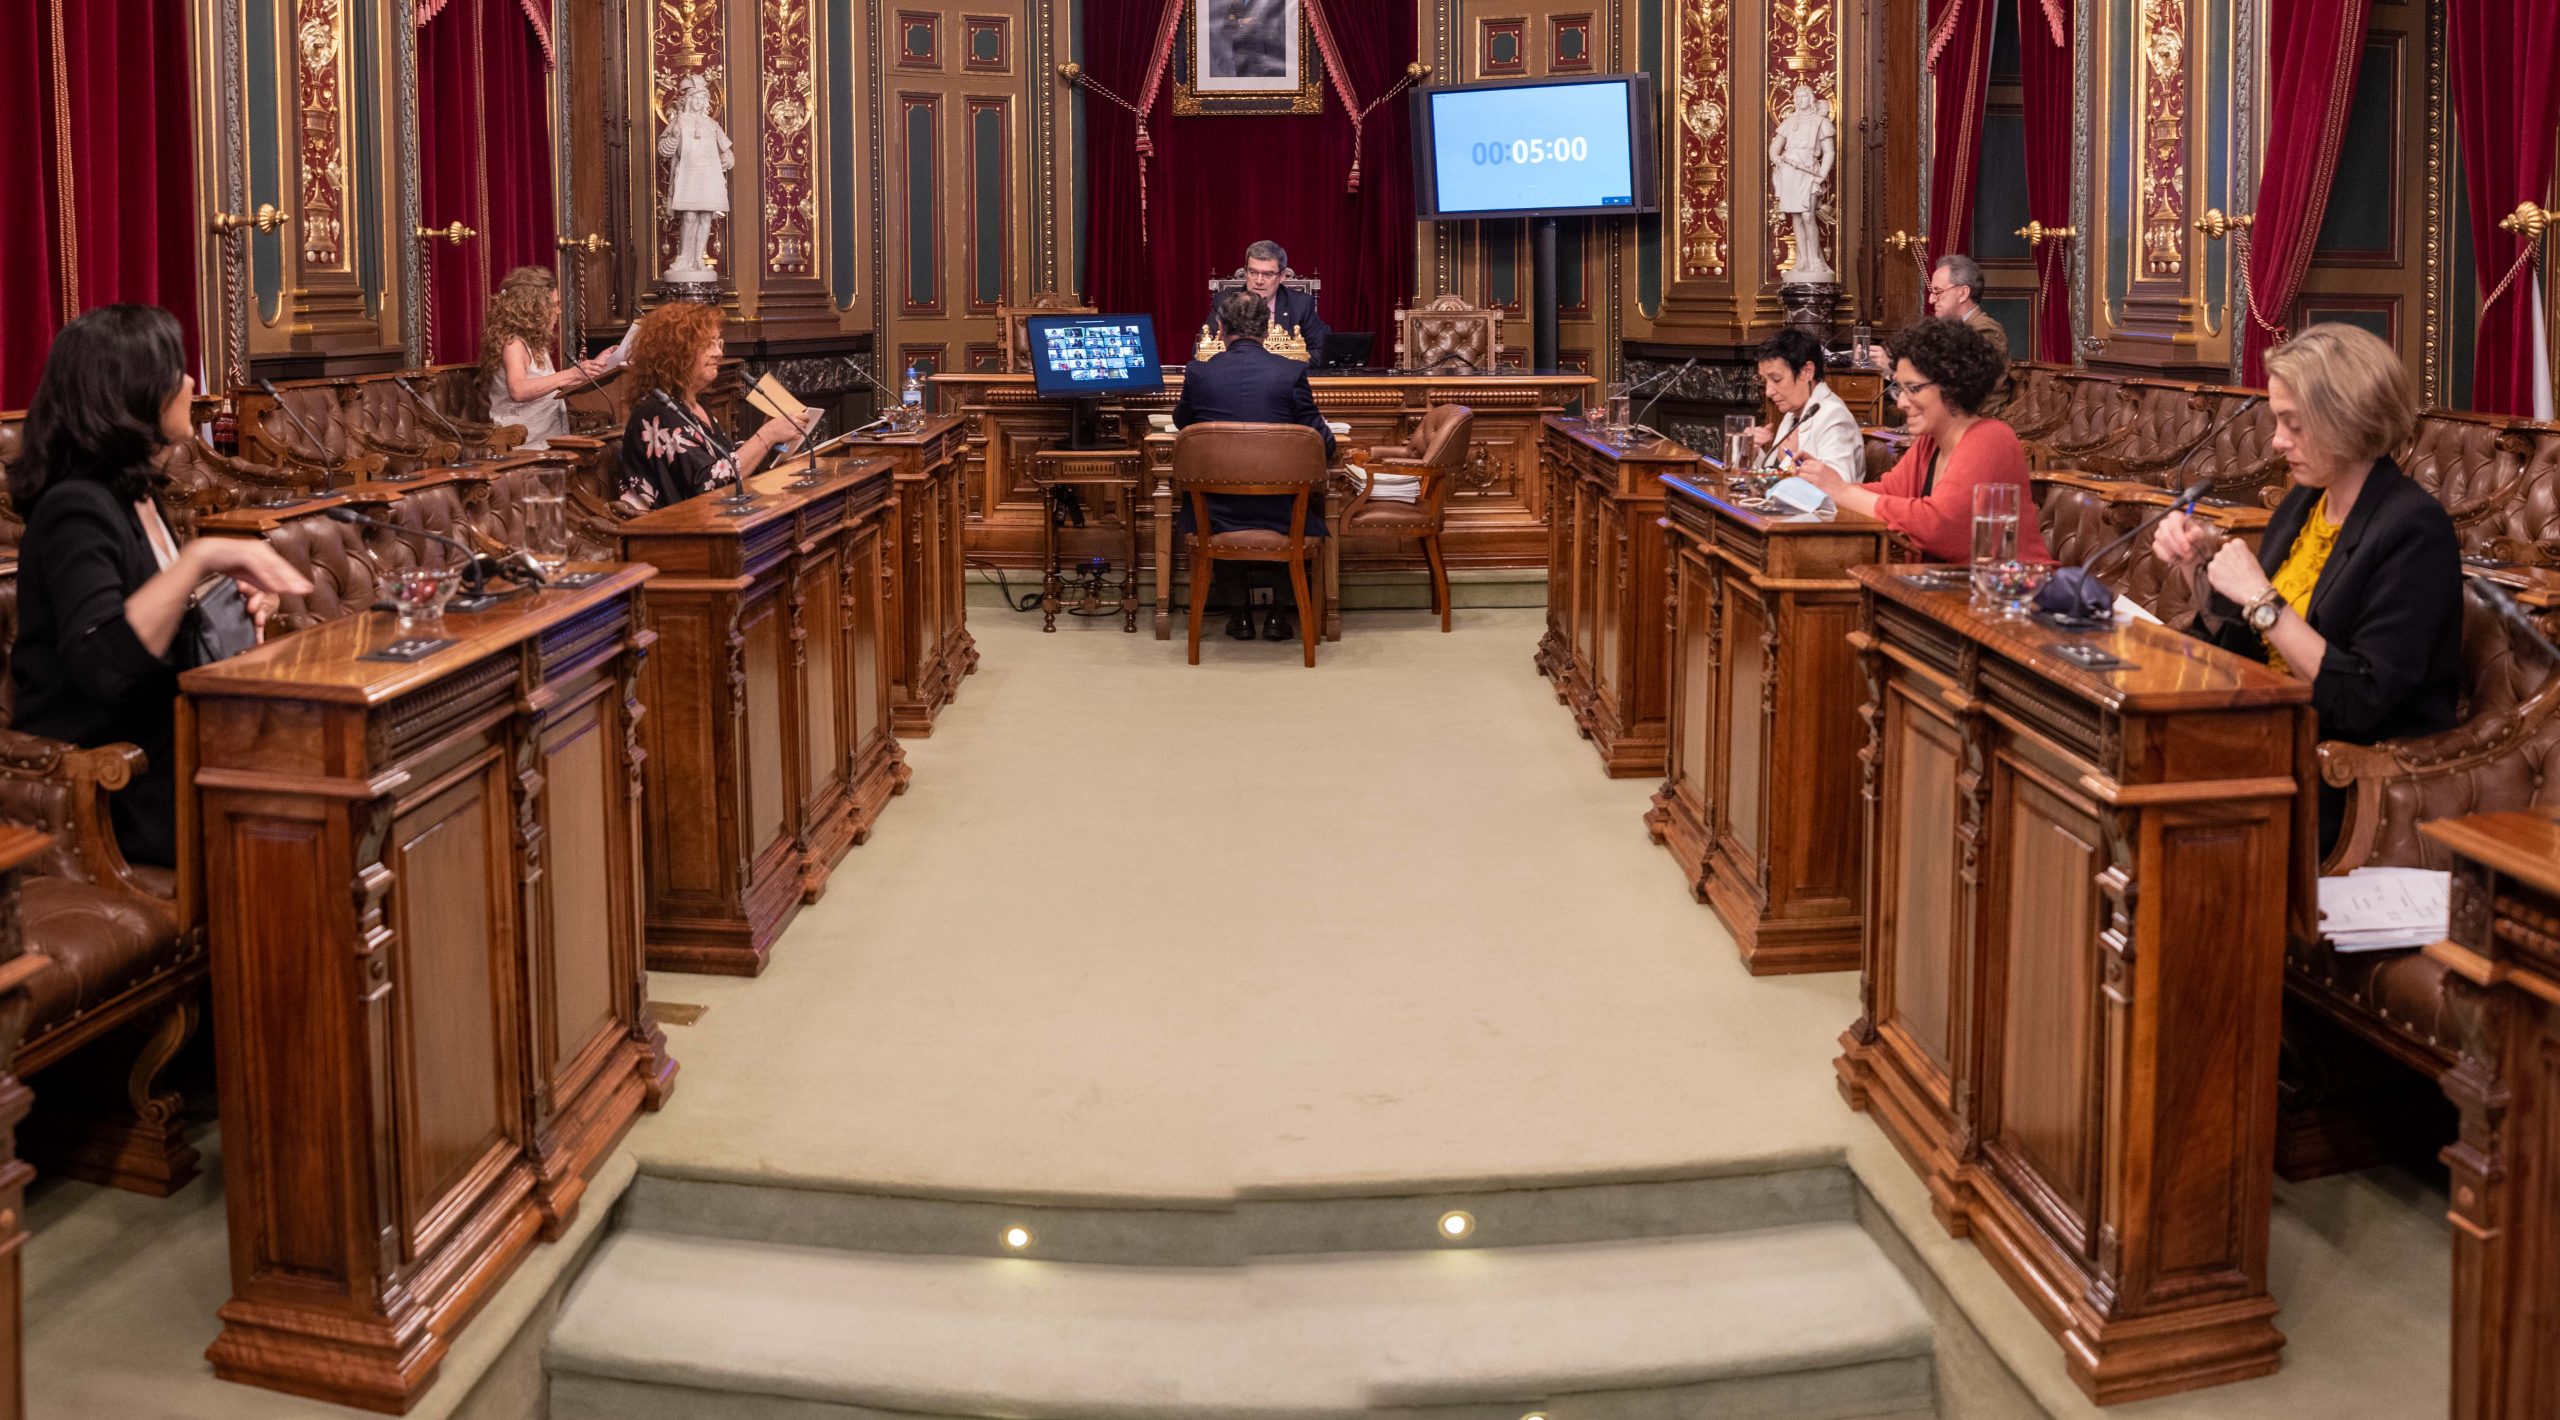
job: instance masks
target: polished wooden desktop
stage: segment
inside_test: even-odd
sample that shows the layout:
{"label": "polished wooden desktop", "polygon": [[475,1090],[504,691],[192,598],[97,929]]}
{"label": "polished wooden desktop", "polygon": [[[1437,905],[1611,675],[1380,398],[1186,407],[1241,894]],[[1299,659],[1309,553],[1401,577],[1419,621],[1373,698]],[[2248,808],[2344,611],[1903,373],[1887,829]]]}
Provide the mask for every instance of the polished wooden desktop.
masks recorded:
{"label": "polished wooden desktop", "polygon": [[885,629],[892,671],[890,684],[894,730],[901,737],[928,737],[941,710],[956,697],[961,681],[976,670],[980,656],[967,625],[965,543],[969,512],[963,469],[963,425],[958,415],[930,416],[915,430],[873,433],[844,446],[852,455],[886,457],[894,469],[895,497],[888,511],[887,546],[893,550],[896,572],[889,585]]}
{"label": "polished wooden desktop", "polygon": [[2473,995],[2473,1028],[2443,1086],[2461,1113],[2460,1134],[2442,1153],[2451,1173],[2453,1244],[2451,1417],[2455,1420],[2540,1420],[2560,1413],[2560,822],[2547,814],[2506,812],[2428,824],[2421,831],[2453,853],[2449,938],[2425,949],[2448,969],[2450,989]]}
{"label": "polished wooden desktop", "polygon": [[1665,779],[1645,820],[1654,840],[1669,849],[1696,897],[1713,905],[1753,975],[1853,969],[1859,964],[1865,920],[1865,859],[1859,810],[1860,682],[1848,635],[1858,624],[1863,593],[1850,569],[1880,560],[1885,525],[1855,514],[1797,515],[1733,493],[1718,479],[1666,475],[1663,524],[1669,582],[1669,677]]}
{"label": "polished wooden desktop", "polygon": [[399,635],[388,613],[350,614],[183,675],[179,751],[186,842],[201,850],[203,907],[210,943],[233,1289],[209,1355],[218,1376],[376,1410],[402,1412],[429,1386],[457,1331],[541,1238],[557,1238],[574,1216],[591,1176],[640,1109],[664,1101],[675,1070],[646,1008],[639,895],[640,663],[650,644],[638,607],[651,568],[621,565],[576,590],[547,590],[444,619],[445,648],[412,663],[361,659]]}
{"label": "polished wooden desktop", "polygon": [[[1578,373],[1541,374],[1313,373],[1309,381],[1322,414],[1351,427],[1337,442],[1345,457],[1364,448],[1403,442],[1429,408],[1463,403],[1475,412],[1473,450],[1449,503],[1445,547],[1452,567],[1542,567],[1546,550],[1548,497],[1540,437],[1540,420],[1591,399],[1596,383]],[[1029,373],[977,372],[933,377],[939,407],[966,420],[967,478],[974,515],[966,547],[971,556],[1012,569],[1037,567],[1041,553],[1042,497],[1030,476],[1032,453],[1067,442],[1070,405],[1038,396]],[[1173,412],[1184,374],[1173,366],[1161,392],[1107,399],[1101,412],[1106,440],[1136,448],[1148,434],[1147,415]],[[1419,569],[1424,562],[1411,539],[1357,536],[1342,540],[1338,555],[1347,570]],[[1121,537],[1116,529],[1069,530],[1065,548],[1071,557],[1119,556]],[[1169,535],[1141,539],[1144,547],[1169,547]],[[1149,512],[1169,507],[1169,496],[1149,498]]]}
{"label": "polished wooden desktop", "polygon": [[1591,741],[1610,777],[1646,777],[1664,772],[1668,718],[1665,545],[1659,529],[1665,476],[1695,478],[1704,466],[1699,454],[1657,436],[1621,448],[1600,427],[1576,418],[1549,416],[1542,428],[1547,504],[1547,627],[1533,659],[1537,669],[1555,682],[1557,696],[1573,713],[1579,734]]}
{"label": "polished wooden desktop", "polygon": [[652,969],[755,976],[790,917],[822,893],[834,864],[866,837],[887,800],[905,788],[910,775],[892,729],[885,597],[894,573],[883,530],[893,491],[892,463],[881,457],[820,459],[814,478],[800,462],[746,481],[753,503],[735,504],[720,489],[622,523],[623,555],[661,568],[646,603],[647,623],[658,639],[646,671],[644,834],[648,961]]}
{"label": "polished wooden desktop", "polygon": [[[1870,566],[1854,569],[1865,595],[1855,639],[1863,681],[1861,775],[1869,887],[1859,1018],[1843,1037],[1838,1080],[1851,1105],[1868,1111],[1924,1179],[1942,1225],[1975,1242],[2062,1345],[2069,1374],[2099,1404],[2123,1401],[2271,1373],[2283,1341],[2267,1286],[2277,1057],[2287,915],[2299,901],[2295,849],[2311,830],[2309,685],[2150,622],[2086,635],[1972,613],[1964,589],[1914,585],[1931,572]],[[2082,668],[2062,651],[2092,646],[2132,664],[2111,670]]]}

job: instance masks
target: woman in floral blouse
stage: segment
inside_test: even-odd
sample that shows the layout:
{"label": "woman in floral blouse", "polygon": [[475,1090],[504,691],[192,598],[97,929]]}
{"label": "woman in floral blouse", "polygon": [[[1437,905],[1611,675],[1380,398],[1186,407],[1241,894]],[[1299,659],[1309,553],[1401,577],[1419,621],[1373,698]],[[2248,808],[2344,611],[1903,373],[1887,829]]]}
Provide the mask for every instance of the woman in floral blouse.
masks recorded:
{"label": "woman in floral blouse", "polygon": [[679,301],[662,306],[643,318],[630,359],[630,377],[637,394],[622,442],[617,497],[624,509],[638,513],[687,499],[755,473],[774,453],[786,451],[807,431],[782,417],[771,418],[741,443],[733,443],[703,408],[700,395],[717,375],[723,352],[721,315],[715,307]]}

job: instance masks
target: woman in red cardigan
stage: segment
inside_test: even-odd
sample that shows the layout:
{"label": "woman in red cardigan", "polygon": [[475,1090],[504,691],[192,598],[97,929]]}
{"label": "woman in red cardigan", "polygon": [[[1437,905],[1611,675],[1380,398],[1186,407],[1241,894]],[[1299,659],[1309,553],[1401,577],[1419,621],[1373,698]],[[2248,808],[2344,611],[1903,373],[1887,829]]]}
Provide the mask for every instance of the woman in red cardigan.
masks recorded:
{"label": "woman in red cardigan", "polygon": [[2002,421],[1976,413],[2005,375],[2007,361],[1982,337],[1960,321],[1924,317],[1893,336],[1894,378],[1885,388],[1894,397],[1915,442],[1883,479],[1861,486],[1820,462],[1800,461],[1795,472],[1817,486],[1842,510],[1879,518],[1934,562],[1961,563],[1971,559],[1972,489],[1986,483],[2009,483],[2020,487],[2019,558],[2050,560],[2038,523],[2026,458],[2014,432]]}

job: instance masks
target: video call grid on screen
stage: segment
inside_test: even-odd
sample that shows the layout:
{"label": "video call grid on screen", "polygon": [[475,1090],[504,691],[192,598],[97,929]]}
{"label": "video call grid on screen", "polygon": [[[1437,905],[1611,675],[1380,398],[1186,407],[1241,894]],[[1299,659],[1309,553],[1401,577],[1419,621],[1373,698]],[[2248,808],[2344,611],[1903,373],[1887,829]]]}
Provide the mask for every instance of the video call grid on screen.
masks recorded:
{"label": "video call grid on screen", "polygon": [[1547,210],[1637,208],[1629,108],[1633,100],[1626,80],[1429,91],[1438,212],[1445,216]]}
{"label": "video call grid on screen", "polygon": [[1139,314],[1041,318],[1030,322],[1028,333],[1035,370],[1035,385],[1042,393],[1071,396],[1161,389],[1162,382],[1151,318]]}

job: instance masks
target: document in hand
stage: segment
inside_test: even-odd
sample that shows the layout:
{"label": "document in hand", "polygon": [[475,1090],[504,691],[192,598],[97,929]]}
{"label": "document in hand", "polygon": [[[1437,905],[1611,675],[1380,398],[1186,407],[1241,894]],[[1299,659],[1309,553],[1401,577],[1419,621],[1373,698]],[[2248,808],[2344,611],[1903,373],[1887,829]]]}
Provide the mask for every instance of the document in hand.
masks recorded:
{"label": "document in hand", "polygon": [[748,402],[759,411],[769,416],[785,418],[804,429],[808,427],[808,408],[781,386],[769,372],[753,386],[747,396]]}
{"label": "document in hand", "polygon": [[2339,952],[2374,951],[2426,946],[2447,936],[2449,913],[2449,873],[2411,868],[2359,868],[2345,875],[2318,879],[2321,935]]}

